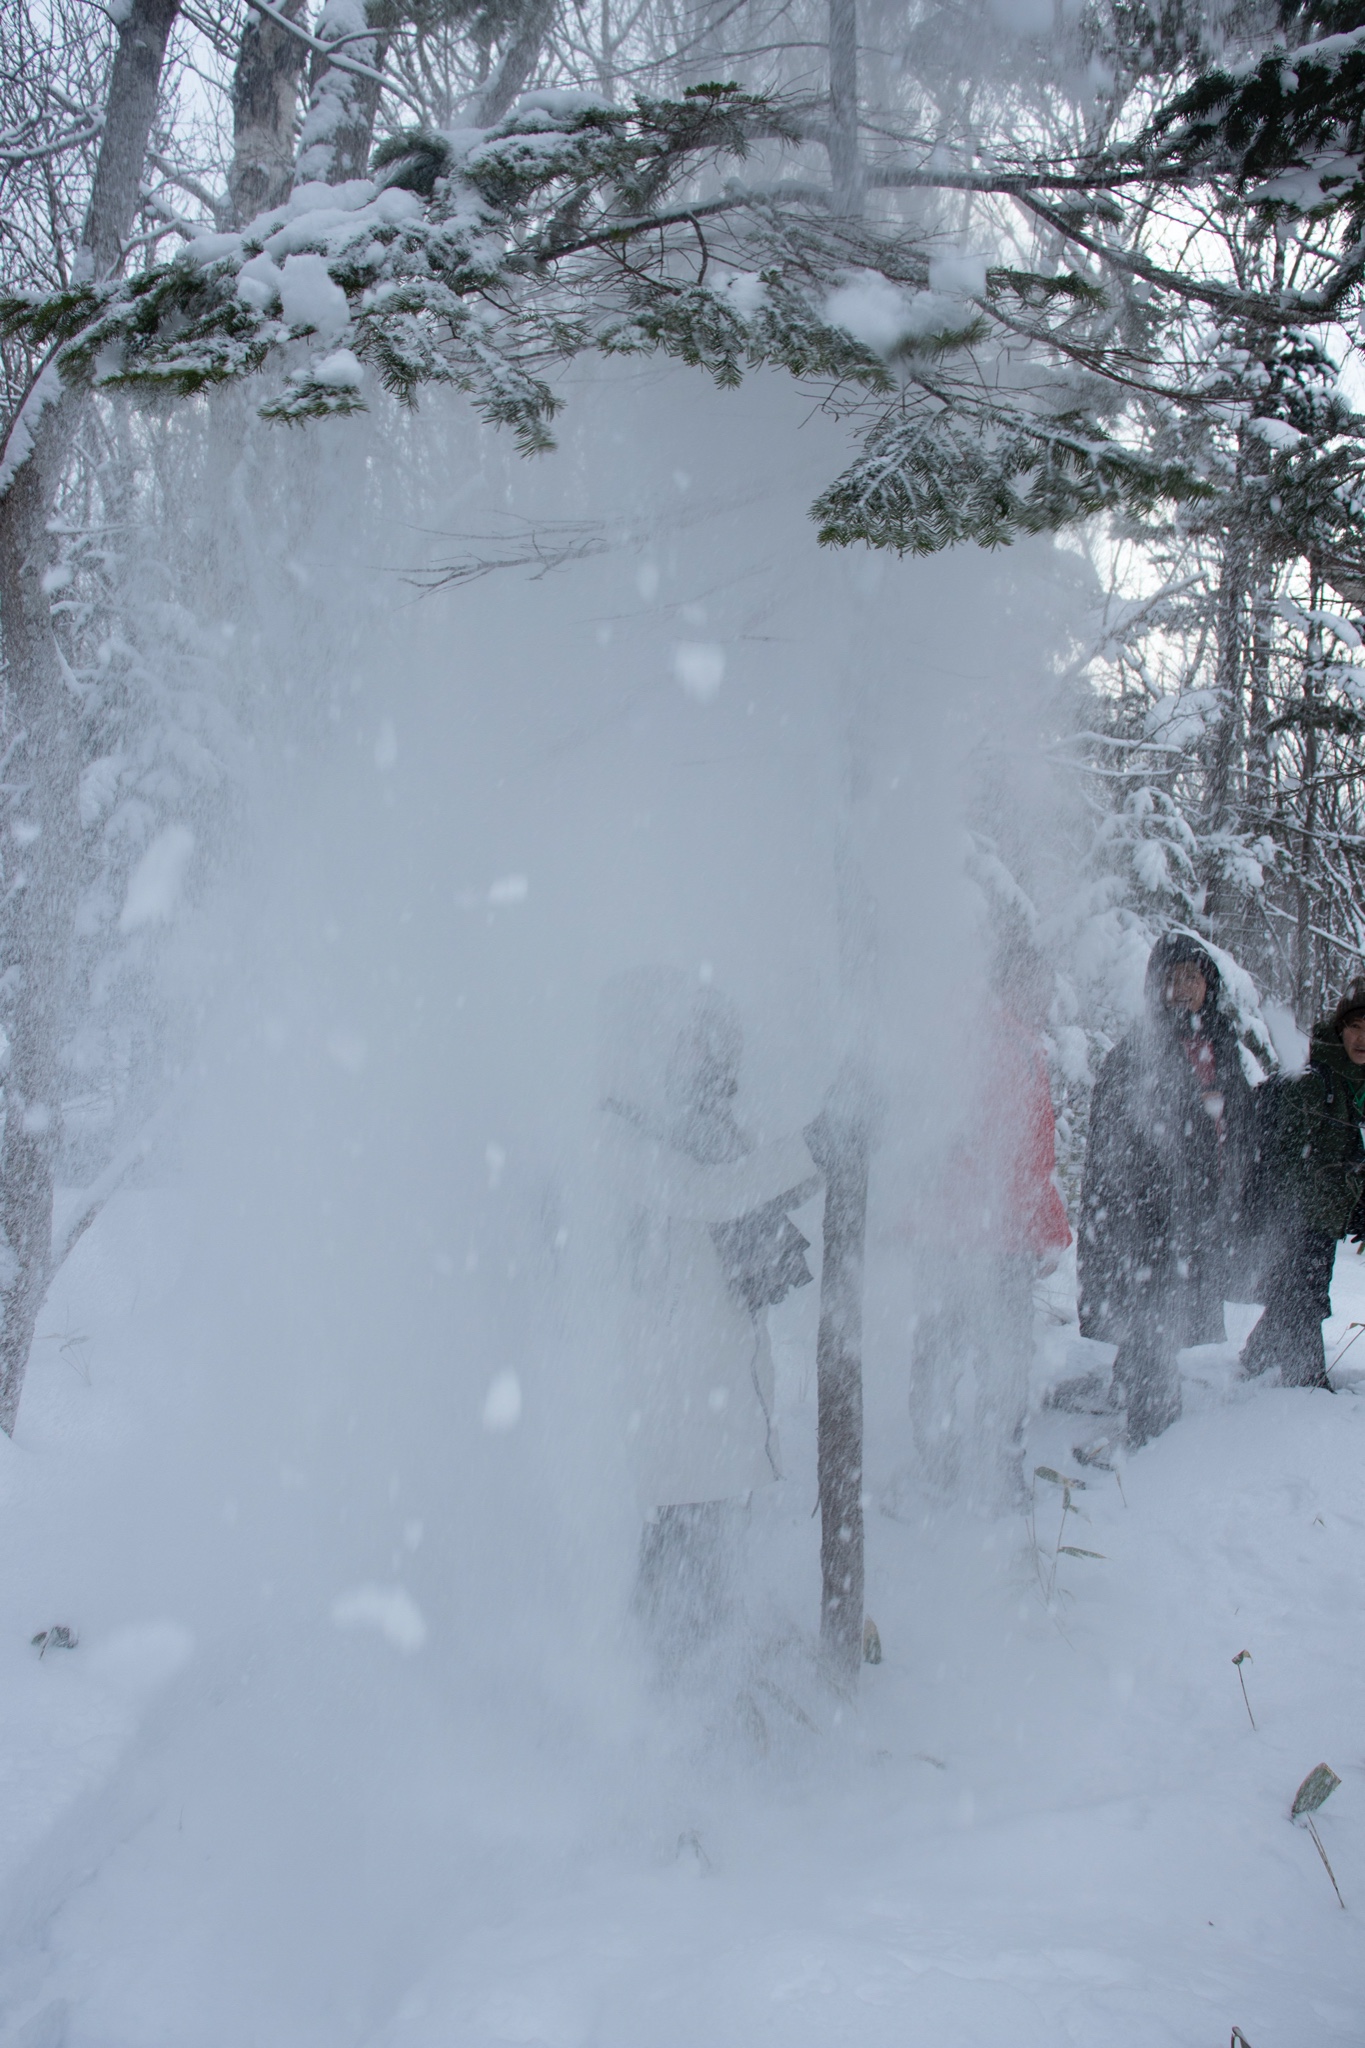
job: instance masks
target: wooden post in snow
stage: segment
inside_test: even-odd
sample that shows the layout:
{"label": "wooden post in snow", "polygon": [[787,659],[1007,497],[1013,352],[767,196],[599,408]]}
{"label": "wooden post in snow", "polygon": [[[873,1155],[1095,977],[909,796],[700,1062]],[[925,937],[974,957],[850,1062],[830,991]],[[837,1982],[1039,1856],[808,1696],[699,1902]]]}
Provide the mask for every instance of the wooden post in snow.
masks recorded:
{"label": "wooden post in snow", "polygon": [[849,1679],[856,1678],[863,1654],[864,1544],[862,1497],[863,1435],[862,1360],[862,1298],[869,1155],[864,1127],[846,1126],[845,1139],[827,1165],[819,1329],[817,1346],[818,1458],[822,1577],[821,1642],[832,1667]]}
{"label": "wooden post in snow", "polygon": [[[824,1163],[826,1174],[823,1263],[817,1352],[819,1501],[821,1516],[821,1643],[831,1667],[850,1683],[856,1679],[863,1656],[864,1595],[862,1329],[864,1250],[868,1184],[868,1125],[864,1113],[837,1122],[837,1139]],[[829,0],[828,55],[830,99],[828,150],[836,212],[850,220],[861,214],[863,197],[859,147],[858,34],[857,0]],[[872,922],[870,898],[851,845],[852,812],[863,782],[855,731],[849,727],[849,815],[843,824],[836,866],[842,994],[846,1011],[855,1021],[855,1040],[865,1036],[870,1000]]]}

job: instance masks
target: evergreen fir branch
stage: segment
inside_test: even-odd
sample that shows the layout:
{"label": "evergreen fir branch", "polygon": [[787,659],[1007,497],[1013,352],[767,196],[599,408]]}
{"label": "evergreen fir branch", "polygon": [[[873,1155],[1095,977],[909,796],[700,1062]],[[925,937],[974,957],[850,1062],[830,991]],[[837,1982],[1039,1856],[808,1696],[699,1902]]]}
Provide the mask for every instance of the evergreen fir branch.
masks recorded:
{"label": "evergreen fir branch", "polygon": [[1292,706],[1266,724],[1266,732],[1273,734],[1289,730],[1328,732],[1355,739],[1365,733],[1365,714],[1356,705],[1308,700]]}
{"label": "evergreen fir branch", "polygon": [[1045,275],[1007,267],[992,267],[987,272],[987,295],[991,300],[1008,295],[1014,297],[1031,310],[1044,309],[1059,300],[1090,308],[1103,308],[1107,303],[1107,296],[1100,286],[1074,271]]}
{"label": "evergreen fir branch", "polygon": [[[1292,48],[1281,46],[1266,51],[1252,70],[1217,66],[1207,71],[1152,119],[1136,147],[1185,169],[1231,173],[1243,187],[1261,179],[1273,181],[1259,196],[1266,203],[1291,202],[1297,211],[1333,210],[1344,205],[1357,215],[1365,201],[1360,159],[1365,137],[1365,31],[1358,6],[1350,8],[1356,18],[1348,28]],[[1277,189],[1274,182],[1287,173],[1298,174]]]}
{"label": "evergreen fir branch", "polygon": [[87,283],[48,294],[0,294],[0,340],[21,339],[37,351],[74,339],[98,312],[106,295]]}
{"label": "evergreen fir branch", "polygon": [[1021,536],[1053,531],[1104,510],[1145,511],[1160,499],[1185,500],[1204,496],[1208,486],[1180,465],[1152,463],[1077,419],[1021,424],[1002,415],[980,423],[945,409],[933,416],[897,413],[882,420],[868,435],[861,456],[812,507],[822,543],[843,546],[859,541],[901,553],[928,554],[969,541],[988,547],[1005,546]]}
{"label": "evergreen fir branch", "polygon": [[[1052,275],[1004,265],[986,269],[981,295],[930,290],[936,248],[915,232],[833,215],[826,192],[795,183],[695,197],[697,179],[741,161],[759,140],[800,141],[805,129],[790,106],[718,84],[669,100],[641,98],[625,107],[582,94],[532,94],[498,125],[468,138],[408,130],[375,153],[376,182],[302,193],[233,236],[212,236],[117,284],[0,304],[0,321],[30,339],[46,333],[68,381],[182,395],[259,372],[274,360],[288,372],[261,408],[273,420],[300,421],[361,410],[360,364],[406,406],[430,383],[454,387],[529,454],[548,448],[557,404],[545,367],[583,353],[662,352],[732,386],[763,365],[815,383],[842,409],[908,393],[873,429],[858,459],[814,508],[822,540],[928,553],[967,538],[992,546],[1111,510],[1135,520],[1162,503],[1209,500],[1217,489],[1156,414],[1147,423],[1154,453],[1123,445],[1097,424],[1116,394],[1128,405],[1134,336],[1153,339],[1167,315],[1146,300],[1113,308],[1102,286],[1071,269]],[[1300,434],[1312,428],[1315,491],[1355,492],[1354,456],[1329,443],[1341,424],[1308,343],[1296,368],[1289,345],[1256,402]],[[982,404],[979,370],[934,389],[929,367],[1017,335],[1046,365],[1027,397]],[[1185,409],[1244,403],[1245,362],[1215,334],[1227,367],[1178,397]],[[1295,517],[1312,463],[1266,451],[1264,503]],[[1025,201],[1038,216],[1121,269],[1124,257],[1074,224],[1080,208]],[[1253,332],[1262,295],[1217,287],[1203,294]]]}

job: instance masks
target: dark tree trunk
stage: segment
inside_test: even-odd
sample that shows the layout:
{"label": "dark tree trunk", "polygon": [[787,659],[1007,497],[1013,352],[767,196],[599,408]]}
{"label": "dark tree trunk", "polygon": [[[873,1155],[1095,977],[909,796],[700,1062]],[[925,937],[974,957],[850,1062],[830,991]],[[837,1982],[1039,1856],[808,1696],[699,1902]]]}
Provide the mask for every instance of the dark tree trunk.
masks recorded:
{"label": "dark tree trunk", "polygon": [[38,426],[37,445],[0,504],[0,615],[5,653],[7,740],[20,739],[9,773],[25,787],[11,813],[15,860],[4,940],[4,966],[17,982],[8,1019],[11,1059],[5,1082],[5,1117],[0,1149],[0,1218],[8,1248],[0,1283],[0,1427],[12,1435],[35,1325],[50,1278],[55,1167],[61,1134],[60,1055],[75,871],[71,842],[78,829],[76,703],[63,684],[43,579],[54,552],[46,522],[69,430],[69,398],[48,409]]}
{"label": "dark tree trunk", "polygon": [[179,12],[180,0],[132,0],[122,24],[112,70],[103,131],[83,241],[93,257],[95,277],[111,275],[121,267],[123,245],[137,208],[146,151],[153,122],[169,33]]}
{"label": "dark tree trunk", "polygon": [[[1246,822],[1251,829],[1266,835],[1273,832],[1270,732],[1270,671],[1272,644],[1270,609],[1273,582],[1270,567],[1263,562],[1252,597],[1251,638],[1248,674],[1246,764]],[[1266,987],[1283,979],[1279,949],[1267,929],[1265,913],[1262,907],[1254,944],[1246,949],[1254,954],[1253,972]]]}
{"label": "dark tree trunk", "polygon": [[840,212],[851,217],[861,212],[862,184],[858,141],[858,29],[856,0],[829,0],[829,31],[828,54],[830,94],[830,123],[828,148],[836,205]]}
{"label": "dark tree trunk", "polygon": [[[61,1129],[60,1074],[72,917],[79,875],[79,707],[64,678],[44,579],[56,553],[49,526],[81,401],[67,392],[30,419],[31,449],[0,501],[0,640],[4,654],[6,742],[12,749],[7,780],[18,789],[11,809],[12,870],[3,936],[3,967],[14,989],[8,1024],[11,1051],[0,1152],[0,1218],[6,1242],[0,1249],[0,1429],[13,1433],[36,1321],[52,1275],[53,1190]],[[136,209],[167,43],[180,0],[131,0],[115,54],[83,245],[95,277],[117,274]]]}
{"label": "dark tree trunk", "polygon": [[492,76],[475,96],[468,113],[473,126],[490,126],[500,120],[524,89],[535,68],[554,17],[554,0],[527,0]]}
{"label": "dark tree trunk", "polygon": [[[227,180],[235,220],[239,225],[287,198],[293,177],[298,100],[308,55],[306,44],[270,18],[249,12],[243,27],[233,81],[234,154]],[[306,0],[285,0],[278,11],[291,21],[302,18]]]}
{"label": "dark tree trunk", "polygon": [[[1310,1030],[1318,1009],[1321,993],[1320,953],[1313,931],[1317,827],[1320,800],[1318,715],[1322,664],[1322,628],[1315,622],[1310,630],[1305,653],[1302,690],[1304,720],[1301,823],[1296,877],[1296,1007],[1299,1025]],[[1315,570],[1311,586],[1310,609],[1316,612],[1323,605],[1321,581]]]}
{"label": "dark tree trunk", "polygon": [[[1227,537],[1222,548],[1216,615],[1217,649],[1216,690],[1219,718],[1212,735],[1208,759],[1208,789],[1206,816],[1209,829],[1220,836],[1238,827],[1236,776],[1242,749],[1245,675],[1247,663],[1247,601],[1249,582],[1247,551],[1239,538]],[[1238,934],[1230,927],[1238,905],[1230,884],[1226,860],[1220,849],[1213,854],[1209,870],[1202,878],[1206,889],[1205,907],[1214,936],[1235,946]]]}
{"label": "dark tree trunk", "polygon": [[821,1642],[833,1666],[849,1678],[856,1676],[862,1657],[864,1581],[864,1538],[862,1505],[863,1417],[861,1356],[864,1247],[868,1184],[867,1142],[861,1138],[843,1146],[827,1168],[824,1220],[824,1245],[817,1355],[818,1411],[818,1456],[822,1577]]}

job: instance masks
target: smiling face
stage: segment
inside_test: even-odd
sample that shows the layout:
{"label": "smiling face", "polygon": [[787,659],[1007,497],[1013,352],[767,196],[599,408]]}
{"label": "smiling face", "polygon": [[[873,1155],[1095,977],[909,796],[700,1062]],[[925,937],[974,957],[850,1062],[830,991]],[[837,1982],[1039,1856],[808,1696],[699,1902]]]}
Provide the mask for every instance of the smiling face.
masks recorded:
{"label": "smiling face", "polygon": [[1168,1007],[1196,1013],[1202,1009],[1207,995],[1207,980],[1197,961],[1179,961],[1169,970],[1163,986],[1163,999]]}
{"label": "smiling face", "polygon": [[1341,1041],[1352,1063],[1358,1066],[1365,1066],[1365,1013],[1357,1013],[1340,1026]]}

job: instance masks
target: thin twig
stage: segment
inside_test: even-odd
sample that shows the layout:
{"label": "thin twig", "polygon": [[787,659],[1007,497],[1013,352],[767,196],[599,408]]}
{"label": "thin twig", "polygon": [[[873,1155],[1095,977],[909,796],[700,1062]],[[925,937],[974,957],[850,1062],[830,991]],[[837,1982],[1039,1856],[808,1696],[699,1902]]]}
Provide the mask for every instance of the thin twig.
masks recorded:
{"label": "thin twig", "polygon": [[1344,1901],[1333,1870],[1311,1816],[1305,1816],[1306,1825],[1328,1874],[1342,1910],[1346,1910]]}

